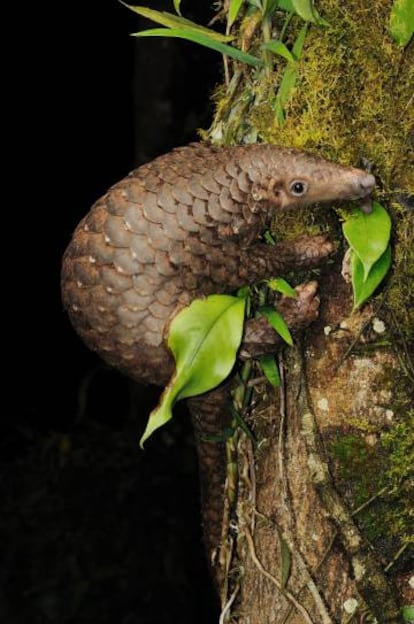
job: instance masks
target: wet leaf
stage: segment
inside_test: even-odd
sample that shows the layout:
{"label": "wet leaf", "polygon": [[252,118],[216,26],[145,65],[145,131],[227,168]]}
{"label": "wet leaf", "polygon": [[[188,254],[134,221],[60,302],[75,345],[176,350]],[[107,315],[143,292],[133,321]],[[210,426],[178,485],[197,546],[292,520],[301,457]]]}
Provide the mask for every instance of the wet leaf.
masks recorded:
{"label": "wet leaf", "polygon": [[292,54],[285,45],[281,41],[277,40],[271,40],[261,45],[262,49],[268,50],[275,54],[281,56],[290,62],[296,61]]}
{"label": "wet leaf", "polygon": [[276,242],[272,234],[269,230],[266,230],[263,235],[263,237],[266,243],[270,245],[275,245],[276,243]]}
{"label": "wet leaf", "polygon": [[263,11],[263,8],[261,0],[248,0],[248,3],[252,6],[253,6],[261,11]]}
{"label": "wet leaf", "polygon": [[401,610],[404,621],[408,624],[412,624],[413,621],[414,623],[414,605],[404,605]]}
{"label": "wet leaf", "polygon": [[259,358],[259,362],[263,372],[266,378],[273,387],[278,387],[281,385],[281,381],[279,371],[277,364],[273,355],[266,355]]}
{"label": "wet leaf", "polygon": [[262,13],[263,17],[271,17],[275,12],[278,7],[278,0],[263,0],[262,3]]}
{"label": "wet leaf", "polygon": [[291,97],[294,87],[295,87],[298,73],[296,59],[300,59],[307,31],[307,24],[305,24],[300,31],[293,47],[292,52],[296,62],[289,63],[286,67],[277,93],[275,107],[276,118],[279,124],[282,125],[285,119],[285,109]]}
{"label": "wet leaf", "polygon": [[351,256],[352,278],[352,282],[354,301],[354,309],[358,308],[371,296],[387,274],[391,264],[392,257],[390,245],[383,254],[372,266],[366,279],[364,277],[364,266],[356,253],[352,251]]}
{"label": "wet leaf", "polygon": [[413,0],[395,0],[391,11],[389,29],[390,27],[390,32],[393,38],[400,46],[404,47],[408,44],[414,33],[414,4]]}
{"label": "wet leaf", "polygon": [[272,278],[274,279],[267,280],[267,284],[270,289],[274,291],[280,292],[286,296],[295,298],[297,297],[297,293],[293,287],[285,280],[282,278]]}
{"label": "wet leaf", "polygon": [[254,67],[262,67],[263,61],[243,51],[223,43],[205,34],[192,29],[178,28],[161,28],[159,29],[153,29],[132,33],[132,36],[141,37],[152,37],[161,36],[184,39],[214,50],[231,57],[238,61]]}
{"label": "wet leaf", "polygon": [[348,219],[343,223],[343,233],[350,246],[361,261],[364,269],[364,280],[366,280],[371,268],[386,250],[389,243],[391,228],[391,220],[389,215],[379,202],[373,202],[372,212],[367,214],[356,208]]}
{"label": "wet leaf", "polygon": [[260,315],[265,316],[269,323],[288,345],[293,346],[293,340],[291,334],[287,325],[281,314],[273,308],[269,306],[260,307],[258,311]]}
{"label": "wet leaf", "polygon": [[328,25],[328,22],[321,17],[318,12],[314,5],[312,0],[279,0],[279,7],[284,10],[291,13],[295,13],[305,21],[313,23],[320,25]]}
{"label": "wet leaf", "polygon": [[245,299],[224,295],[212,295],[204,299],[197,299],[175,316],[170,326],[168,344],[176,362],[176,371],[163,393],[157,408],[151,412],[145,431],[140,441],[140,447],[150,437],[153,432],[171,419],[173,406],[177,400],[201,394],[217,386],[227,377],[234,365],[242,337],[245,305]]}
{"label": "wet leaf", "polygon": [[[122,4],[134,12],[161,25],[171,29],[184,29],[187,31],[194,31],[203,34],[216,41],[226,42],[231,41],[234,37],[220,33],[214,30],[204,27],[181,16],[173,14],[163,11],[163,12],[151,9],[147,7],[128,5],[120,0]],[[138,32],[133,34],[137,36]]]}
{"label": "wet leaf", "polygon": [[244,1],[245,0],[230,0],[230,5],[229,5],[227,21],[229,29],[233,25],[237,18],[241,7]]}

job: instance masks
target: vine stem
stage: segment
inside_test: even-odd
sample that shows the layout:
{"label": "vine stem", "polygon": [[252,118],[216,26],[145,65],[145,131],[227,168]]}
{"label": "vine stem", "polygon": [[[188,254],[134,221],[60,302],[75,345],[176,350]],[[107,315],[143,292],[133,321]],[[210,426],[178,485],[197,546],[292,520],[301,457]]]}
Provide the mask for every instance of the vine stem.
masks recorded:
{"label": "vine stem", "polygon": [[405,542],[397,552],[393,558],[387,565],[384,569],[385,572],[388,572],[393,565],[394,565],[400,556],[401,556],[408,546],[408,542]]}
{"label": "vine stem", "polygon": [[294,595],[287,590],[283,588],[281,584],[271,573],[266,570],[258,558],[256,553],[254,541],[249,529],[246,524],[243,528],[243,532],[246,538],[249,548],[250,555],[255,565],[262,575],[269,579],[296,609],[300,613],[307,624],[316,624],[311,618],[307,610],[297,600]]}
{"label": "vine stem", "polygon": [[239,591],[240,587],[238,584],[227,602],[224,606],[220,615],[219,622],[219,624],[223,624],[225,623],[227,614],[229,613],[232,605]]}

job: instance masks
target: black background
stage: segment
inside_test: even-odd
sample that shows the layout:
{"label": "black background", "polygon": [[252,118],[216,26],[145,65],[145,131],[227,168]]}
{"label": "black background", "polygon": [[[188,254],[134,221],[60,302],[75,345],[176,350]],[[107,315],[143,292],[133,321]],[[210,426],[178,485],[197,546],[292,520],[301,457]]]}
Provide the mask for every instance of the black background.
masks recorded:
{"label": "black background", "polygon": [[[131,38],[131,32],[154,26],[113,0],[92,0],[21,9],[18,59],[10,52],[14,81],[11,101],[17,115],[14,150],[18,159],[16,180],[12,186],[11,254],[5,261],[5,272],[13,278],[13,295],[6,294],[11,323],[6,323],[4,341],[13,338],[7,365],[9,376],[0,433],[0,620],[6,622],[134,623],[209,622],[217,620],[201,542],[197,472],[191,428],[183,408],[175,420],[148,443],[145,453],[138,451],[138,440],[159,391],[138,387],[102,365],[98,358],[86,349],[71,328],[60,301],[59,274],[61,257],[73,230],[93,202],[128,171],[175,146],[197,139],[197,127],[207,127],[211,119],[209,95],[220,78],[220,56],[180,40]],[[205,24],[211,16],[208,3],[183,2],[185,16]],[[150,7],[172,11],[172,1],[159,1]]]}

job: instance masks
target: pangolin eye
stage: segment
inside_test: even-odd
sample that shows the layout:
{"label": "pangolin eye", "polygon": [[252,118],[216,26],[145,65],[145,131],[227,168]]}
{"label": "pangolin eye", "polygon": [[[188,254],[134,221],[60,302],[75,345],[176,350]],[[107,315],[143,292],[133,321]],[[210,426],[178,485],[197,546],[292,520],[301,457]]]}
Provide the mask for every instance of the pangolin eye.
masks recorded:
{"label": "pangolin eye", "polygon": [[306,182],[299,180],[294,180],[290,185],[290,191],[294,196],[298,197],[302,196],[307,192],[308,188],[308,186]]}

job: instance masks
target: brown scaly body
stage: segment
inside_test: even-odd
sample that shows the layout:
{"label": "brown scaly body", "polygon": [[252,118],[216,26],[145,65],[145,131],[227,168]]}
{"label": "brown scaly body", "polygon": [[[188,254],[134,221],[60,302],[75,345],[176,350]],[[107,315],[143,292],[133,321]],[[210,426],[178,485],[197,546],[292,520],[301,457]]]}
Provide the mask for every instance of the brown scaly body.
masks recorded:
{"label": "brown scaly body", "polygon": [[[173,361],[165,345],[165,329],[176,312],[197,296],[231,291],[241,286],[297,267],[316,266],[331,252],[331,245],[322,237],[302,237],[296,241],[271,247],[257,241],[277,209],[339,199],[356,199],[368,196],[374,185],[374,177],[363,171],[338,165],[305,153],[269,145],[240,146],[219,148],[203,144],[195,144],[173,151],[134,171],[108,191],[93,207],[77,228],[63,259],[62,282],[63,301],[74,326],[89,347],[98,352],[104,360],[138,381],[165,385],[173,371]],[[318,312],[314,285],[302,288],[294,310],[286,305],[286,313],[294,328],[310,322]],[[248,342],[256,343],[254,353],[261,352],[257,345],[262,340],[277,343],[272,330],[266,338],[262,320],[257,332],[251,326]],[[206,445],[200,444],[200,460],[214,473],[216,447],[203,450]],[[215,426],[219,410],[205,402],[208,430]],[[213,494],[207,492],[207,507],[212,504]],[[209,541],[211,547],[218,534],[217,530]],[[218,493],[216,507],[222,506]],[[204,471],[203,482],[210,481]]]}

